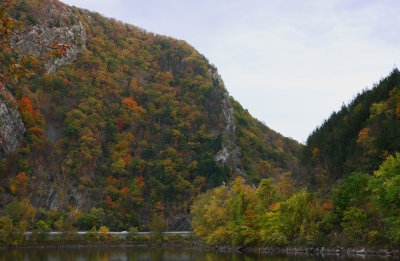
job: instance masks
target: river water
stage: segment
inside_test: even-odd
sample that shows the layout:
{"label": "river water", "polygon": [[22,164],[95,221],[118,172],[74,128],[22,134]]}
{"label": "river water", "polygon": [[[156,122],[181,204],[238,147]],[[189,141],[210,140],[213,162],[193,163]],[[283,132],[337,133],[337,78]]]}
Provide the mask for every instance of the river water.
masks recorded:
{"label": "river water", "polygon": [[10,250],[0,250],[0,261],[23,261],[27,260],[38,261],[57,261],[61,260],[76,261],[92,261],[96,260],[105,261],[126,261],[130,260],[135,261],[148,261],[152,260],[173,261],[256,261],[260,260],[275,261],[359,261],[366,260],[371,261],[384,259],[378,257],[366,258],[344,258],[328,257],[286,256],[275,256],[260,254],[223,253],[213,251],[186,249],[171,249],[151,248],[107,247],[99,247],[81,248],[75,247],[73,248],[43,249],[43,248],[16,249]]}

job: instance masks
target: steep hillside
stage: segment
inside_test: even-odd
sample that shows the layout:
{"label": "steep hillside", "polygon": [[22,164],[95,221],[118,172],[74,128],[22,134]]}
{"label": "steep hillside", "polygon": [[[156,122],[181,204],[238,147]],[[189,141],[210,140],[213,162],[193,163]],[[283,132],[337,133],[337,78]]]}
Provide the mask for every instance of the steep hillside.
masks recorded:
{"label": "steep hillside", "polygon": [[[34,54],[39,58],[27,65],[35,73],[27,80],[19,83],[9,82],[7,86],[17,101],[26,132],[23,143],[18,151],[10,153],[0,161],[1,207],[12,201],[28,198],[37,209],[41,206],[40,219],[51,220],[49,226],[54,226],[56,220],[65,220],[68,215],[78,215],[73,224],[81,229],[89,229],[94,225],[105,224],[113,230],[127,229],[132,226],[145,227],[153,213],[164,213],[172,229],[188,229],[188,207],[192,200],[200,191],[220,185],[239,175],[254,183],[260,182],[261,178],[297,174],[297,156],[300,146],[297,142],[287,139],[268,128],[253,118],[237,102],[230,98],[215,67],[209,64],[206,58],[185,42],[168,37],[149,33],[142,29],[103,17],[96,13],[67,6],[55,0],[20,1],[9,14],[25,23],[25,31],[13,41],[22,54]],[[71,47],[61,59],[50,59],[43,45],[54,41],[67,42]],[[94,217],[98,212],[103,213],[100,221]],[[2,53],[3,62],[11,58]],[[36,44],[38,38],[42,45]]]}
{"label": "steep hillside", "polygon": [[353,101],[336,112],[309,136],[306,147],[303,152],[302,160],[311,168],[317,171],[318,175],[311,177],[312,184],[319,183],[318,178],[324,180],[323,176],[328,176],[332,180],[340,178],[356,170],[370,173],[378,168],[388,155],[392,155],[396,152],[400,151],[400,91],[398,87],[400,86],[400,73],[396,68],[389,76],[383,79],[371,89],[364,91],[355,97]]}

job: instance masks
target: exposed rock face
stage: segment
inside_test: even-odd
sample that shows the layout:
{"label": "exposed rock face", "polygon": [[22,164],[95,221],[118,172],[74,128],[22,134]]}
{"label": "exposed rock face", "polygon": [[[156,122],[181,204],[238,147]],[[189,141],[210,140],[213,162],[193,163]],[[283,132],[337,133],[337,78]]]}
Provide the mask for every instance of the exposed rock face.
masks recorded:
{"label": "exposed rock face", "polygon": [[[77,56],[85,47],[87,39],[86,34],[86,30],[83,24],[80,22],[70,27],[55,27],[51,28],[43,25],[37,25],[17,38],[14,44],[23,55],[30,54],[34,55],[38,57],[45,55],[48,56],[49,49],[46,47],[48,44],[52,45],[54,39],[63,44],[68,43],[71,47],[66,51],[66,56],[56,59],[52,59],[49,57],[46,67],[48,73],[52,73],[61,67],[74,61],[77,57]],[[36,36],[39,36],[41,44],[38,44]]]}
{"label": "exposed rock face", "polygon": [[218,86],[222,89],[223,93],[223,98],[221,103],[224,116],[226,123],[225,127],[225,131],[223,135],[222,148],[220,152],[214,157],[215,161],[224,163],[230,161],[232,165],[236,171],[241,172],[237,167],[236,161],[239,161],[241,156],[239,151],[235,148],[236,136],[236,125],[233,113],[233,109],[230,102],[230,97],[228,92],[225,88],[224,82],[216,69],[209,69],[208,73],[209,73],[211,80],[218,83]]}
{"label": "exposed rock face", "polygon": [[223,95],[224,95],[222,102],[223,113],[226,121],[226,125],[225,130],[226,134],[231,135],[234,137],[236,128],[235,122],[233,114],[233,109],[231,106],[230,101],[230,97],[228,92],[225,88],[224,82],[218,73],[219,72],[215,69],[209,69],[209,71],[208,72],[212,81],[217,81],[219,86],[223,91]]}
{"label": "exposed rock face", "polygon": [[4,88],[0,90],[0,158],[2,158],[8,153],[17,150],[23,138],[25,132],[25,128],[21,120],[16,103],[12,95]]}

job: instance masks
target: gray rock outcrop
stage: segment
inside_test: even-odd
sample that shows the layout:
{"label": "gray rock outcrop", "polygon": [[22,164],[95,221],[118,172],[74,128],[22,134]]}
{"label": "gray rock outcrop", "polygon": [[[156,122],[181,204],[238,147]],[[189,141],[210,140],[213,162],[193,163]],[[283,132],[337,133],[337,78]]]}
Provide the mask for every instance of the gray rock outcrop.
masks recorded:
{"label": "gray rock outcrop", "polygon": [[[49,49],[45,46],[53,44],[53,39],[62,44],[68,43],[71,47],[67,50],[66,55],[56,59],[49,58],[46,64],[47,73],[52,73],[61,67],[66,65],[74,61],[78,55],[85,47],[87,39],[86,34],[86,30],[83,24],[80,22],[70,27],[51,27],[40,25],[36,25],[30,30],[17,37],[14,41],[14,45],[22,55],[32,54],[38,57],[43,56],[48,56]],[[37,36],[39,36],[40,44],[37,43]]]}
{"label": "gray rock outcrop", "polygon": [[4,88],[0,89],[0,158],[2,158],[8,153],[17,150],[23,138],[25,132],[25,128],[20,117],[16,103],[11,93]]}
{"label": "gray rock outcrop", "polygon": [[216,68],[213,68],[208,71],[210,79],[214,82],[216,82],[218,87],[222,90],[223,98],[221,102],[222,111],[225,119],[225,129],[223,134],[222,147],[221,149],[214,158],[215,161],[223,163],[230,162],[233,168],[236,172],[240,173],[242,172],[238,167],[238,162],[240,161],[241,155],[239,151],[236,147],[236,125],[233,113],[233,109],[230,102],[230,96],[228,92],[225,87],[224,83]]}

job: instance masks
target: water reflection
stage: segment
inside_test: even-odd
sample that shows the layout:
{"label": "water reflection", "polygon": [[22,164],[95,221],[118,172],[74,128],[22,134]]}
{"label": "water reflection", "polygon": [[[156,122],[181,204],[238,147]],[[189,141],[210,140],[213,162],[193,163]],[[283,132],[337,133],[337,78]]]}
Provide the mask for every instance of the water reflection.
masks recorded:
{"label": "water reflection", "polygon": [[[166,261],[256,261],[260,260],[277,261],[336,261],[340,259],[342,261],[360,261],[360,258],[343,258],[330,257],[324,258],[297,256],[271,256],[259,254],[248,255],[237,253],[219,253],[211,251],[194,250],[186,249],[172,249],[150,248],[110,248],[73,248],[51,249],[29,249],[7,250],[0,250],[0,261],[23,261],[27,260],[38,261],[57,261],[66,260],[89,261],[99,260],[102,261]],[[380,258],[369,258],[368,261],[377,260],[383,260]]]}

